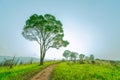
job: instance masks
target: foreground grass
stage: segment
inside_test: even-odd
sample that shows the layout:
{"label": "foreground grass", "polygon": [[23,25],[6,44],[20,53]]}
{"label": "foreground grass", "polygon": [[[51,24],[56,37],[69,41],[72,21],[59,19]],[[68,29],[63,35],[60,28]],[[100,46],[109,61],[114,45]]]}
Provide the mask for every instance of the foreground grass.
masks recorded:
{"label": "foreground grass", "polygon": [[38,63],[31,64],[21,65],[15,66],[11,69],[7,67],[0,67],[0,80],[29,80],[30,78],[41,70],[52,64],[56,63],[58,62],[45,62],[44,65],[40,66],[39,65]]}
{"label": "foreground grass", "polygon": [[52,80],[120,80],[120,68],[119,68],[112,66],[107,66],[101,65],[103,66],[92,64],[74,64],[60,63],[55,69],[53,73]]}

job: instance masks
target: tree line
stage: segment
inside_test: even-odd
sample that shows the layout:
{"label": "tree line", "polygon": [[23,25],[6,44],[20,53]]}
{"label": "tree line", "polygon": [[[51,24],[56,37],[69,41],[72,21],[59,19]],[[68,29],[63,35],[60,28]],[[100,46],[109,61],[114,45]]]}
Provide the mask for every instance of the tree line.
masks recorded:
{"label": "tree line", "polygon": [[92,54],[89,56],[84,55],[86,54],[80,54],[76,52],[68,51],[70,50],[65,50],[63,53],[63,55],[66,59],[67,61],[71,61],[75,62],[84,63],[84,61],[85,61],[89,62],[94,63],[94,55]]}

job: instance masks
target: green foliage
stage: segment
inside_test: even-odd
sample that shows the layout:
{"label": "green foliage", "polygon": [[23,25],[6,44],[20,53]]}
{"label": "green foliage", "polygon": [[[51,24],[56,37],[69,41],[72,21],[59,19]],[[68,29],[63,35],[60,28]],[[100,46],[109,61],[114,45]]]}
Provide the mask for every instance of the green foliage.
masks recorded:
{"label": "green foliage", "polygon": [[65,47],[70,43],[67,41],[63,40],[64,34],[62,26],[62,24],[58,19],[57,21],[56,17],[50,14],[41,15],[33,14],[26,22],[26,23],[23,29],[22,34],[25,38],[31,41],[36,41],[40,46],[40,62],[41,60],[40,64],[43,64],[43,62],[46,52],[49,48],[56,48],[58,49],[63,46]]}
{"label": "green foliage", "polygon": [[80,54],[79,56],[80,60],[80,63],[84,63],[83,60],[85,56],[84,54]]}
{"label": "green foliage", "polygon": [[94,55],[92,53],[89,58],[92,62],[94,59]]}
{"label": "green foliage", "polygon": [[77,64],[73,63],[68,65],[68,64],[64,62],[65,63],[60,63],[54,70],[53,75],[51,80],[120,80],[120,75],[119,77],[120,73],[120,67],[118,68],[117,68],[113,66],[104,66],[105,64],[101,66],[99,65],[97,65],[93,64],[95,65],[89,64]]}
{"label": "green foliage", "polygon": [[65,50],[63,54],[63,55],[66,59],[70,58],[72,62],[74,58],[74,62],[76,62],[76,57],[77,59],[78,53],[76,52],[72,52],[68,50]]}
{"label": "green foliage", "polygon": [[52,62],[48,61],[50,62],[45,62],[45,64],[41,66],[40,67],[38,63],[30,64],[19,65],[15,66],[11,69],[10,69],[7,67],[0,67],[0,80],[28,80],[37,73],[43,69],[50,65],[58,62],[59,61],[53,62]]}
{"label": "green foliage", "polygon": [[67,59],[70,55],[70,51],[69,50],[65,50],[63,54],[63,56]]}
{"label": "green foliage", "polygon": [[[63,54],[64,57],[68,60],[69,57],[71,60],[72,61],[82,63],[80,64],[86,63],[90,63],[94,64],[95,63],[94,59],[94,55],[92,53],[89,57],[87,56],[83,55],[85,54],[79,54],[76,52],[72,52],[68,50],[65,50]],[[80,60],[77,60],[77,58],[78,56]]]}
{"label": "green foliage", "polygon": [[84,54],[81,54],[80,53],[79,58],[83,60],[83,58],[86,56]]}
{"label": "green foliage", "polygon": [[71,52],[70,55],[71,60],[75,59],[74,60],[75,63],[76,61],[76,57],[77,59],[78,53],[76,52]]}
{"label": "green foliage", "polygon": [[78,53],[74,52],[71,52],[70,57],[73,58],[77,58]]}

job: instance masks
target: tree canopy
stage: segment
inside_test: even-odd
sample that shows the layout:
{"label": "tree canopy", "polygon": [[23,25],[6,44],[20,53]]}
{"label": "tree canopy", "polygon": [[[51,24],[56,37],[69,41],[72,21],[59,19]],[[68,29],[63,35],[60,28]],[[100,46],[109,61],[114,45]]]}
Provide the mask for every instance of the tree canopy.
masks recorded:
{"label": "tree canopy", "polygon": [[63,56],[67,59],[70,55],[70,51],[69,50],[65,50],[63,54]]}
{"label": "tree canopy", "polygon": [[79,57],[82,61],[85,56],[84,54],[80,54]]}
{"label": "tree canopy", "polygon": [[92,53],[89,58],[90,60],[94,60],[94,55]]}

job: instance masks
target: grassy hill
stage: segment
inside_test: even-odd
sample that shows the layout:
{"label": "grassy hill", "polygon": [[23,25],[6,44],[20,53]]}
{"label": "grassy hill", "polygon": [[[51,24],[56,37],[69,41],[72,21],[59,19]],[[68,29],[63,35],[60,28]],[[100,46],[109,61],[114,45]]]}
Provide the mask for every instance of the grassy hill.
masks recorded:
{"label": "grassy hill", "polygon": [[86,63],[88,64],[71,63],[66,62],[62,63],[59,64],[55,69],[53,73],[52,79],[50,80],[120,80],[120,64],[114,65],[109,62],[105,61],[99,61],[99,63],[94,64],[90,64]]}

